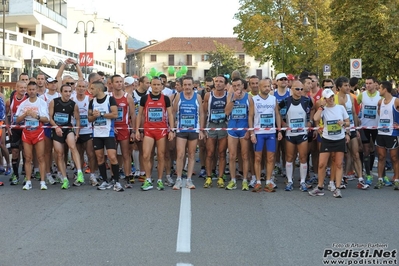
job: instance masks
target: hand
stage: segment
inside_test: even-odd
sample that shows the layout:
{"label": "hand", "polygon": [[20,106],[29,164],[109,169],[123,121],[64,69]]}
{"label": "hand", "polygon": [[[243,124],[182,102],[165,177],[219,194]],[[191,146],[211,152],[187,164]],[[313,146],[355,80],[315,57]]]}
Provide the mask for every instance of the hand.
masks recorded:
{"label": "hand", "polygon": [[347,134],[345,134],[346,143],[349,143],[350,139],[350,136]]}
{"label": "hand", "polygon": [[63,133],[62,129],[59,127],[58,126],[55,130],[55,131],[57,135],[57,136],[62,137]]}
{"label": "hand", "polygon": [[115,126],[114,128],[114,133],[117,134],[118,134],[118,130]]}
{"label": "hand", "polygon": [[313,132],[313,140],[317,139],[318,132],[315,130]]}
{"label": "hand", "polygon": [[278,140],[279,142],[282,138],[282,132],[280,132],[282,131],[278,132],[277,138],[278,136]]}
{"label": "hand", "polygon": [[141,136],[140,131],[136,131],[136,132],[135,136],[137,141],[140,141],[141,140]]}
{"label": "hand", "polygon": [[341,120],[337,120],[339,121],[336,123],[342,127],[345,123],[345,122]]}
{"label": "hand", "polygon": [[248,131],[247,130],[244,136],[244,139],[249,140],[250,140],[250,135]]}
{"label": "hand", "polygon": [[199,140],[201,140],[205,138],[205,134],[201,131],[199,133]]}
{"label": "hand", "polygon": [[172,141],[175,135],[175,132],[173,131],[169,131],[168,136],[168,140],[171,141]]}
{"label": "hand", "polygon": [[251,137],[251,141],[254,145],[255,144],[257,143],[257,139],[255,134],[253,132],[250,136]]}
{"label": "hand", "polygon": [[361,137],[361,136],[359,131],[356,131],[357,139],[360,139]]}

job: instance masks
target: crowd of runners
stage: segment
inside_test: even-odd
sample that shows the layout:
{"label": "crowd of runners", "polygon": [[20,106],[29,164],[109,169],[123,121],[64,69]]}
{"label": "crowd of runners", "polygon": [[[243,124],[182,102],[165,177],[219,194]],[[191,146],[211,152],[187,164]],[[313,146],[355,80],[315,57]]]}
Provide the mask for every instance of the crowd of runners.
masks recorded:
{"label": "crowd of runners", "polygon": [[[48,184],[60,184],[62,189],[68,189],[70,185],[79,186],[85,183],[85,174],[89,175],[88,182],[100,190],[112,189],[119,192],[131,187],[136,182],[142,182],[141,189],[145,191],[152,189],[164,190],[167,185],[178,191],[183,186],[194,190],[193,174],[197,151],[201,168],[198,176],[204,178],[203,188],[214,186],[230,190],[240,187],[243,191],[276,192],[276,177],[283,177],[285,182],[284,191],[291,191],[296,188],[313,196],[324,195],[325,177],[329,179],[327,187],[337,199],[342,197],[341,191],[349,180],[357,179],[357,188],[365,190],[372,186],[377,189],[388,185],[399,191],[398,137],[399,101],[392,83],[371,77],[365,78],[365,87],[360,89],[357,78],[324,79],[320,82],[316,73],[303,72],[298,75],[279,73],[274,79],[252,76],[243,79],[238,71],[233,72],[230,79],[223,75],[205,79],[202,84],[188,75],[169,82],[164,74],[158,77],[105,76],[101,73],[91,73],[85,81],[76,60],[67,59],[54,79],[41,73],[34,78],[22,73],[8,100],[0,95],[0,117],[2,121],[1,151],[5,165],[0,170],[5,175],[10,176],[10,185],[22,185],[23,190],[32,190],[32,178],[40,179],[40,189],[46,190]],[[80,79],[62,75],[66,64],[75,64]],[[374,180],[371,170],[378,155],[378,177]],[[67,165],[74,170],[74,177],[67,177]],[[10,139],[10,153],[6,146],[6,134]],[[294,167],[299,167],[299,177],[294,177]],[[387,177],[386,172],[393,168],[393,178]],[[156,166],[157,176],[151,176]]]}

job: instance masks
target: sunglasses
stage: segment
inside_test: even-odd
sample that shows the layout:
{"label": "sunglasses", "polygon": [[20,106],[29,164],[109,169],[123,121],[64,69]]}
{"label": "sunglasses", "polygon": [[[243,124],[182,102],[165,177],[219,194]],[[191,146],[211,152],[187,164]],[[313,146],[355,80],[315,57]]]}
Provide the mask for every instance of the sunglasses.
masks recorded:
{"label": "sunglasses", "polygon": [[279,81],[287,81],[289,79],[285,78],[280,78]]}
{"label": "sunglasses", "polygon": [[65,84],[70,86],[74,86],[75,84],[75,82],[66,82]]}
{"label": "sunglasses", "polygon": [[317,80],[312,79],[312,82],[317,82]]}
{"label": "sunglasses", "polygon": [[333,89],[333,86],[325,86],[324,89]]}
{"label": "sunglasses", "polygon": [[303,91],[303,88],[293,88],[297,91]]}

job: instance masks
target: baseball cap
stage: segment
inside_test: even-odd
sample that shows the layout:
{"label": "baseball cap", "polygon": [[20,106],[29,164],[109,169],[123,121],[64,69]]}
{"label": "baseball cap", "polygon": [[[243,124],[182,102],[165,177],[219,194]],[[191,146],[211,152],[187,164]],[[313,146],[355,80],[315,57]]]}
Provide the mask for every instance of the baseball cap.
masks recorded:
{"label": "baseball cap", "polygon": [[292,74],[288,74],[287,77],[288,80],[295,80],[295,76]]}
{"label": "baseball cap", "polygon": [[47,77],[47,82],[50,83],[56,82],[54,83],[59,82],[57,80],[50,77],[48,79]]}
{"label": "baseball cap", "polygon": [[322,93],[322,97],[327,98],[325,99],[329,98],[334,95],[334,92],[330,89],[324,89]]}
{"label": "baseball cap", "polygon": [[287,75],[284,73],[280,73],[276,76],[276,80],[278,80],[282,78],[287,78]]}
{"label": "baseball cap", "polygon": [[126,77],[124,80],[125,85],[129,86],[133,84],[136,80],[132,77]]}

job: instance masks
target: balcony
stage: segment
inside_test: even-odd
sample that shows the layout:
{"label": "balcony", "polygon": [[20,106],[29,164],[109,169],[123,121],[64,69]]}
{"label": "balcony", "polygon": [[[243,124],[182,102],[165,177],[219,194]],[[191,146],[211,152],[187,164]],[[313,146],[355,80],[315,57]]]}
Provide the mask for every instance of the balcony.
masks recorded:
{"label": "balcony", "polygon": [[46,7],[46,6],[34,1],[33,4],[33,10],[52,20],[65,27],[67,27],[67,19],[64,17],[58,14],[52,10]]}

